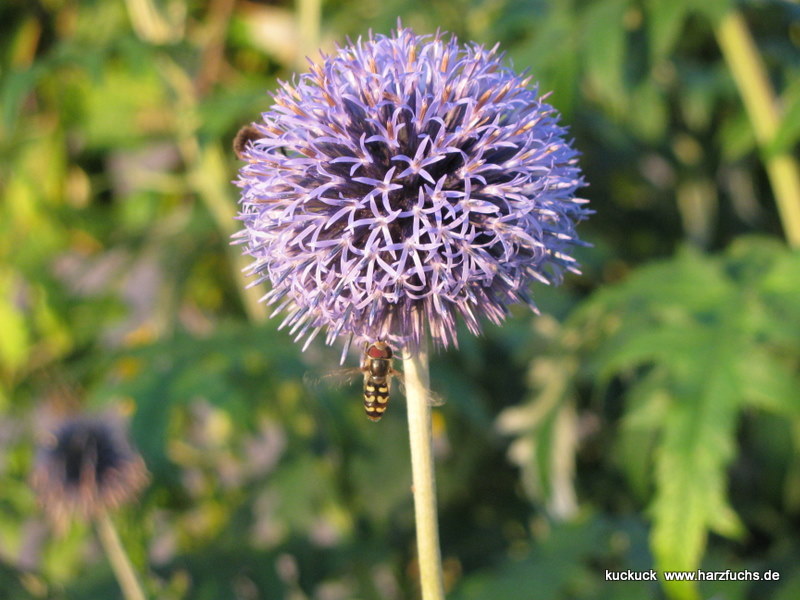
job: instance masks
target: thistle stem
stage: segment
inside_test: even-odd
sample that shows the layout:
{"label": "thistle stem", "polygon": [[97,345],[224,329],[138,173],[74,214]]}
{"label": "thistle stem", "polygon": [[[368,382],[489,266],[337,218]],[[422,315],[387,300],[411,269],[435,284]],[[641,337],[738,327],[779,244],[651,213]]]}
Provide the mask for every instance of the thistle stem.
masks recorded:
{"label": "thistle stem", "polygon": [[781,111],[768,77],[765,66],[743,17],[738,11],[731,11],[716,25],[716,35],[723,55],[741,96],[758,144],[761,150],[787,240],[792,247],[800,247],[800,169],[796,160],[788,151],[770,152],[769,148],[781,126]]}
{"label": "thistle stem", "polygon": [[133,568],[129,558],[122,545],[118,534],[107,512],[102,512],[96,520],[97,532],[122,591],[125,600],[146,600],[141,584]]}
{"label": "thistle stem", "polygon": [[444,590],[439,543],[434,463],[432,449],[432,437],[431,408],[428,400],[429,376],[427,342],[423,341],[418,348],[411,349],[409,357],[403,360],[406,389],[412,469],[419,569],[420,573],[422,600],[444,600]]}

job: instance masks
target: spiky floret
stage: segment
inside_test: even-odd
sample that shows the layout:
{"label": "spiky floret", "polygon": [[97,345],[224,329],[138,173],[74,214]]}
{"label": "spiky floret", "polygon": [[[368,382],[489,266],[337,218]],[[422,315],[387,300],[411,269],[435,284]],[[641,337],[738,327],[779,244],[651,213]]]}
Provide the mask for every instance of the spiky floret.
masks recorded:
{"label": "spiky floret", "polygon": [[57,524],[63,526],[71,516],[89,518],[131,500],[146,484],[148,477],[143,459],[128,441],[122,423],[112,417],[100,417],[79,416],[66,419],[51,433],[40,447],[31,480],[32,484],[44,508]]}
{"label": "spiky floret", "polygon": [[339,49],[274,94],[274,105],[255,125],[261,137],[248,143],[241,156],[246,160],[237,183],[242,189],[240,218],[245,228],[237,235],[253,260],[254,285],[269,279],[273,287],[262,299],[286,315],[282,324],[306,344],[325,328],[329,344],[340,335],[363,340],[385,340],[397,346],[417,343],[427,330],[438,345],[456,343],[456,316],[461,315],[471,333],[479,333],[481,316],[500,323],[510,303],[525,302],[536,310],[528,291],[530,282],[559,283],[564,269],[578,272],[568,250],[579,242],[573,227],[590,212],[575,191],[584,184],[572,147],[554,109],[529,84],[531,80],[502,65],[502,55],[476,44],[460,46],[455,38],[420,36],[401,28],[390,37],[378,35]]}

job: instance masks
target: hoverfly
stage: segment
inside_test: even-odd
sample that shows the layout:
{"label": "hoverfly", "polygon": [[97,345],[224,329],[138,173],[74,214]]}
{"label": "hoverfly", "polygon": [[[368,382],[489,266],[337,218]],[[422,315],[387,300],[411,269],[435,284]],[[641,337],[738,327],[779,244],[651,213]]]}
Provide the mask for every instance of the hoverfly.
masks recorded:
{"label": "hoverfly", "polygon": [[[357,368],[336,370],[316,379],[307,377],[305,382],[315,385],[321,382],[337,381],[346,383],[351,381],[359,375],[363,377],[363,405],[367,418],[374,422],[380,421],[387,409],[390,399],[393,379],[397,379],[400,389],[404,390],[403,373],[393,368],[394,354],[390,345],[382,341],[374,341],[366,344],[362,355],[361,366]],[[444,403],[437,394],[429,392],[429,402],[433,405],[440,405]]]}
{"label": "hoverfly", "polygon": [[361,370],[364,374],[363,395],[366,416],[373,422],[379,421],[388,407],[390,396],[391,380],[392,376],[402,378],[402,374],[392,368],[393,352],[388,344],[379,341],[370,344],[366,347],[362,361]]}

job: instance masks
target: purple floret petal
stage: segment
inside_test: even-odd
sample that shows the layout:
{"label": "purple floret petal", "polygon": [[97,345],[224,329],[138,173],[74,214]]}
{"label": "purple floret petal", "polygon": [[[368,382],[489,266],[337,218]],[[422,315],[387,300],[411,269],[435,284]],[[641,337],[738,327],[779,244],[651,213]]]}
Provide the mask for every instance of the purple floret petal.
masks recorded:
{"label": "purple floret petal", "polygon": [[559,284],[565,271],[580,272],[571,248],[585,245],[576,235],[574,227],[591,213],[575,192],[584,185],[574,148],[553,107],[529,85],[530,78],[504,66],[497,46],[489,50],[477,44],[460,46],[455,38],[415,35],[410,29],[399,29],[390,37],[378,35],[346,45],[290,82],[281,82],[272,107],[255,126],[262,137],[249,144],[237,184],[242,188],[239,219],[244,227],[236,236],[253,262],[249,270],[256,284],[269,280],[273,288],[261,299],[284,317],[281,325],[306,346],[323,330],[328,344],[345,337],[345,353],[351,342],[383,340],[398,347],[418,344],[427,332],[437,346],[457,345],[457,321],[462,319],[470,333],[480,334],[482,318],[498,324],[508,315],[508,304],[522,302],[537,310],[529,289],[532,282]]}

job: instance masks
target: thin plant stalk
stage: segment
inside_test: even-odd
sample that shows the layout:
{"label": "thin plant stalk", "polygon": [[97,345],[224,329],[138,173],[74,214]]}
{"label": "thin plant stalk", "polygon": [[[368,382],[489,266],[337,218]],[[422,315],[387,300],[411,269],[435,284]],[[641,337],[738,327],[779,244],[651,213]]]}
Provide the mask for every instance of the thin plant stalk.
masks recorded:
{"label": "thin plant stalk", "polygon": [[184,33],[186,6],[186,2],[174,3],[170,5],[171,10],[170,18],[166,18],[160,14],[152,0],[126,0],[126,5],[132,25],[138,37],[153,44],[173,43],[181,39]]}
{"label": "thin plant stalk", "polygon": [[141,584],[134,570],[129,558],[122,545],[117,532],[107,512],[103,512],[96,518],[96,526],[99,538],[108,558],[123,593],[125,600],[146,600]]}
{"label": "thin plant stalk", "polygon": [[[235,204],[232,200],[227,182],[224,154],[218,144],[208,144],[202,147],[196,133],[199,122],[195,85],[185,71],[165,54],[159,64],[165,78],[172,87],[176,95],[180,118],[177,124],[177,141],[179,150],[186,165],[190,184],[206,207],[223,237],[230,238],[236,230],[236,218]],[[247,285],[248,278],[244,273],[248,270],[249,260],[237,250],[229,246],[227,252],[233,273],[241,282],[237,289],[248,320],[254,324],[263,321],[267,315],[267,307],[258,301],[259,294]]]}
{"label": "thin plant stalk", "polygon": [[444,600],[444,590],[439,542],[435,480],[435,472],[432,448],[432,433],[431,410],[429,399],[429,375],[427,341],[423,341],[418,348],[412,348],[407,357],[403,361],[406,389],[412,470],[419,571],[420,572],[421,594],[423,600]]}
{"label": "thin plant stalk", "polygon": [[763,156],[767,173],[773,190],[781,220],[789,245],[796,248],[800,247],[800,168],[795,158],[787,151],[770,152],[769,148],[781,126],[781,113],[778,102],[767,75],[765,66],[741,13],[734,10],[726,14],[716,26],[716,37],[740,94]]}
{"label": "thin plant stalk", "polygon": [[300,41],[300,54],[297,58],[297,64],[301,67],[305,67],[305,57],[312,57],[319,46],[320,36],[321,14],[321,8],[322,0],[298,0],[298,11],[297,17]]}

